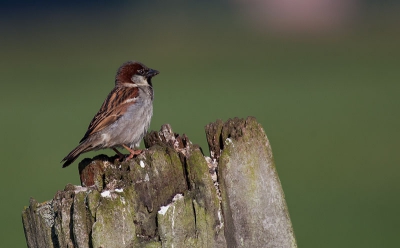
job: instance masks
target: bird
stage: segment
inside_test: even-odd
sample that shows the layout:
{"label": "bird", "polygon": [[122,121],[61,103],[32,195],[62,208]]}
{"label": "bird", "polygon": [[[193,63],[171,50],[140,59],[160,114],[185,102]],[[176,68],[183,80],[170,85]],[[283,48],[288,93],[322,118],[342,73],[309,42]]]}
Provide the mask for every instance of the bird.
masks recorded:
{"label": "bird", "polygon": [[143,151],[135,148],[139,147],[141,141],[149,128],[153,112],[153,102],[154,94],[152,82],[152,78],[160,73],[159,71],[152,69],[137,61],[129,61],[120,66],[116,74],[114,87],[108,95],[102,105],[100,109],[91,121],[85,134],[77,146],[60,162],[64,162],[62,166],[64,168],[68,166],[72,163],[83,153],[100,149],[111,148],[119,155],[119,159],[123,159],[125,155],[116,149],[123,147],[130,153],[126,160],[129,160]]}

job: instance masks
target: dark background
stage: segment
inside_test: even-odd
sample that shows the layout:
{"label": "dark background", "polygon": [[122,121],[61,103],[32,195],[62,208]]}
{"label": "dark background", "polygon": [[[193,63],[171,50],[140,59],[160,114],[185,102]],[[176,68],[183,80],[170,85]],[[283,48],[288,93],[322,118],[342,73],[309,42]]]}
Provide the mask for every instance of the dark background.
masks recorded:
{"label": "dark background", "polygon": [[48,2],[24,3],[2,2],[0,13],[0,52],[1,174],[0,241],[2,247],[26,247],[20,215],[32,196],[40,202],[50,199],[68,183],[79,184],[77,164],[80,160],[103,152],[112,155],[112,150],[87,153],[66,169],[61,169],[60,160],[79,143],[90,121],[113,86],[116,69],[126,60],[137,60],[161,72],[153,81],[155,92],[154,115],[150,129],[158,130],[163,123],[170,123],[176,133],[185,133],[208,153],[203,126],[220,118],[255,116],[263,126],[271,142],[279,175],[282,182],[299,247],[393,247],[398,243],[400,214],[399,184],[400,68],[399,5],[394,1],[320,0],[305,0],[295,4],[287,0],[192,2],[184,1],[121,1],[109,3],[71,1],[63,4]]}

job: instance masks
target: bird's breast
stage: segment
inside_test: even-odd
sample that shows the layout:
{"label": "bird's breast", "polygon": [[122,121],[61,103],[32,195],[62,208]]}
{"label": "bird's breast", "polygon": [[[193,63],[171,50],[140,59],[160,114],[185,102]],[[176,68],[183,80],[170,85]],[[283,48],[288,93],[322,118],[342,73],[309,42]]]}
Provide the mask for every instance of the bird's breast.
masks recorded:
{"label": "bird's breast", "polygon": [[126,112],[118,121],[118,131],[116,131],[116,138],[120,144],[124,144],[130,146],[130,147],[139,146],[140,142],[149,128],[153,112],[152,99],[147,94],[143,97],[139,97],[135,103],[128,107]]}

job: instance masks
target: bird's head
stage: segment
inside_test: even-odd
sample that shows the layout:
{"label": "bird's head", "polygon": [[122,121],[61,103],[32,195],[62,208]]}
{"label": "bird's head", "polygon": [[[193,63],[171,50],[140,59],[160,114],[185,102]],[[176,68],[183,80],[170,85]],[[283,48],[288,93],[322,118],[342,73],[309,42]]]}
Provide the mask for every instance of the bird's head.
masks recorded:
{"label": "bird's head", "polygon": [[116,75],[115,82],[116,85],[121,84],[132,84],[135,86],[152,86],[151,79],[151,78],[155,76],[160,73],[157,70],[151,69],[139,62],[131,61],[127,61],[129,62],[124,63],[118,70]]}

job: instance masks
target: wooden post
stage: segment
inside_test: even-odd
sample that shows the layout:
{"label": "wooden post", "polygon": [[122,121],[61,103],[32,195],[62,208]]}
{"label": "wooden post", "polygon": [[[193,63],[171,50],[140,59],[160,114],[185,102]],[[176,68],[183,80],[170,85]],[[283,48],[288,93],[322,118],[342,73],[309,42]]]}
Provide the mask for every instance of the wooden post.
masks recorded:
{"label": "wooden post", "polygon": [[24,229],[28,247],[69,247],[86,248],[142,247],[297,247],[283,192],[275,167],[269,142],[262,128],[255,118],[250,117],[246,119],[231,119],[224,123],[220,121],[207,125],[206,130],[211,156],[206,158],[199,147],[192,144],[188,138],[174,133],[169,125],[163,125],[159,132],[151,132],[145,138],[146,151],[130,161],[121,163],[116,161],[116,157],[98,156],[92,159],[84,159],[79,166],[81,182],[82,186],[67,185],[63,191],[59,191],[52,200],[38,204],[33,198],[22,214]]}

